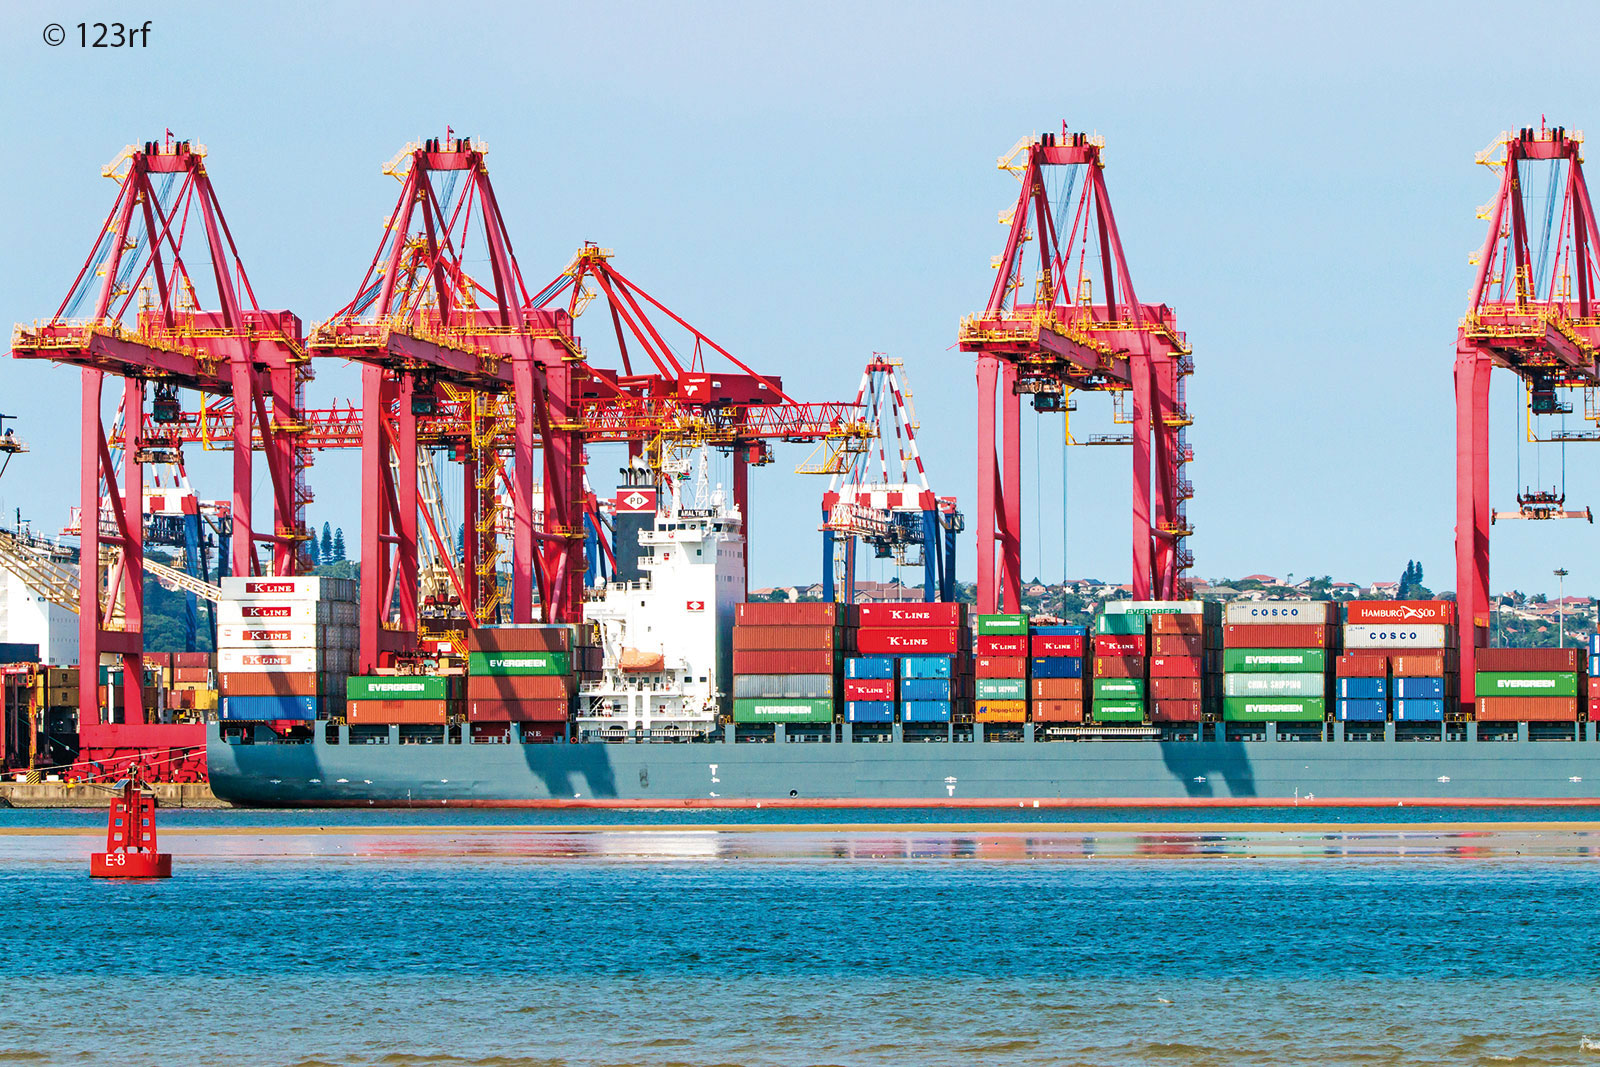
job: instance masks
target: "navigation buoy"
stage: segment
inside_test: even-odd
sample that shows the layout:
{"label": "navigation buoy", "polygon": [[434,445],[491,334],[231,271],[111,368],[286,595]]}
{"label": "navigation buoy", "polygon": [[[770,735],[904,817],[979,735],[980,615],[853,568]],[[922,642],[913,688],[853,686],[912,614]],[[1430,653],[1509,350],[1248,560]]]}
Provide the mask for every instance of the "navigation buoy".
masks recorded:
{"label": "navigation buoy", "polygon": [[108,820],[107,851],[91,854],[90,877],[129,879],[166,878],[171,876],[171,855],[157,852],[157,835],[154,818],[155,806],[153,798],[145,794],[136,780],[131,778],[121,783],[121,795],[112,799]]}

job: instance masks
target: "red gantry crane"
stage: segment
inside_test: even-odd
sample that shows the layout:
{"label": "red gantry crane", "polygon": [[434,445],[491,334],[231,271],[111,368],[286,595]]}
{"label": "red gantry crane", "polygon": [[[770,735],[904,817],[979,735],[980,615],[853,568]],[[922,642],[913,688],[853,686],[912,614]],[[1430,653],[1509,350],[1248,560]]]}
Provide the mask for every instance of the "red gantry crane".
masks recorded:
{"label": "red gantry crane", "polygon": [[[1600,420],[1592,392],[1600,382],[1600,305],[1597,301],[1599,231],[1582,167],[1582,134],[1542,125],[1501,134],[1476,160],[1501,173],[1497,193],[1478,215],[1491,223],[1485,242],[1473,259],[1476,270],[1468,311],[1459,325],[1454,373],[1456,400],[1457,511],[1456,540],[1458,636],[1462,702],[1469,707],[1475,702],[1476,649],[1486,645],[1490,624],[1489,547],[1491,523],[1498,517],[1541,519],[1588,517],[1588,511],[1565,510],[1565,492],[1518,489],[1519,511],[1504,516],[1491,512],[1489,492],[1488,413],[1491,373],[1496,366],[1508,370],[1523,382],[1530,416],[1563,413],[1571,408],[1557,399],[1557,389],[1583,388],[1586,392],[1585,415]],[[1600,440],[1595,433],[1558,432],[1544,441]]]}
{"label": "red gantry crane", "polygon": [[[978,387],[977,601],[980,612],[1021,610],[1021,468],[1020,395],[1031,394],[1038,412],[1065,409],[1069,390],[1132,393],[1132,591],[1135,599],[1183,599],[1191,594],[1183,573],[1194,564],[1184,540],[1192,533],[1184,505],[1194,492],[1184,469],[1192,457],[1183,431],[1191,422],[1185,403],[1185,379],[1193,370],[1192,354],[1169,306],[1141,303],[1136,294],[1104,183],[1101,139],[1063,130],[1020,141],[998,164],[1022,181],[1016,204],[1002,219],[1008,236],[987,306],[960,323],[959,347],[975,355]],[[1048,184],[1054,176],[1064,179],[1053,203]],[[997,433],[995,413],[997,390],[1001,415]]]}
{"label": "red gantry crane", "polygon": [[[152,424],[162,426],[178,414],[177,389],[194,389],[249,414],[234,425],[232,572],[259,573],[256,545],[270,545],[274,574],[295,574],[301,566],[308,455],[300,443],[302,389],[310,376],[299,319],[289,311],[260,309],[203,162],[205,148],[171,137],[130,147],[102,171],[119,185],[116,201],[68,295],[50,321],[15,327],[12,350],[15,357],[49,359],[82,369],[80,514],[99,515],[103,501],[114,519],[111,531],[86,522],[81,535],[79,724],[83,758],[112,774],[119,761],[161,760],[160,751],[203,744],[203,727],[146,724],[143,687],[144,464],[164,451],[163,440],[146,438],[146,387],[155,384]],[[95,677],[104,654],[119,657],[125,723],[102,723]],[[257,533],[253,504],[254,450],[249,446],[253,432],[261,441],[271,483],[273,520],[270,533]],[[122,379],[122,454],[118,463],[101,406],[106,376]],[[95,567],[107,544],[115,561],[102,582]]]}
{"label": "red gantry crane", "polygon": [[[382,242],[351,303],[314,329],[309,347],[314,354],[354,359],[364,364],[362,409],[361,670],[417,652],[419,552],[418,422],[437,413],[442,394],[481,414],[479,441],[488,452],[502,432],[511,439],[512,621],[576,621],[581,617],[584,556],[581,414],[576,403],[588,373],[567,311],[532,307],[484,161],[484,145],[449,134],[407,146],[383,169],[403,185]],[[467,526],[479,533],[494,526],[496,481],[480,467],[494,458],[469,450],[463,454]],[[452,570],[451,578],[472,626],[487,592],[477,567]],[[447,534],[430,523],[426,530],[443,560],[451,558]],[[536,516],[535,479],[543,470],[542,514]]]}

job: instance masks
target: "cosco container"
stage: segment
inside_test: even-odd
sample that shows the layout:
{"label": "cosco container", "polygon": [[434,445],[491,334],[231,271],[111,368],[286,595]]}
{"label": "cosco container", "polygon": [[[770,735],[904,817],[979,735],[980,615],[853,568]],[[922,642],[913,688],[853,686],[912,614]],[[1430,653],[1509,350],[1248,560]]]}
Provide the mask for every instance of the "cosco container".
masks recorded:
{"label": "cosco container", "polygon": [[899,630],[877,629],[855,631],[856,650],[868,655],[953,654],[965,647],[966,630],[956,628],[914,628]]}
{"label": "cosco container", "polygon": [[1336,716],[1339,721],[1350,722],[1387,722],[1387,702],[1382,699],[1358,699],[1339,699],[1336,704]]}
{"label": "cosco container", "polygon": [[938,678],[947,679],[951,677],[955,659],[948,656],[931,656],[911,655],[900,659],[900,675],[902,679]]}
{"label": "cosco container", "polygon": [[845,721],[853,723],[893,723],[895,703],[891,700],[846,700],[845,705]]}
{"label": "cosco container", "polygon": [[1325,697],[1329,683],[1325,675],[1312,673],[1230,673],[1223,676],[1223,694],[1228,697],[1270,696],[1275,697]]}
{"label": "cosco container", "polygon": [[1223,653],[1223,671],[1233,672],[1322,673],[1326,671],[1327,655],[1324,650],[1316,648],[1295,649],[1291,648],[1241,648],[1226,648]]}
{"label": "cosco container", "polygon": [[[743,674],[733,676],[733,697],[738,698],[768,698],[833,699],[837,694],[835,679],[833,674]],[[888,684],[893,688],[891,679]]]}
{"label": "cosco container", "polygon": [[892,679],[895,675],[896,660],[891,656],[871,656],[848,659],[845,663],[845,677],[849,679]]}
{"label": "cosco container", "polygon": [[1026,679],[1011,679],[977,678],[976,683],[976,698],[981,701],[1006,700],[1026,700],[1028,695],[1028,684]]}
{"label": "cosco container", "polygon": [[903,723],[948,723],[951,718],[952,706],[950,701],[933,701],[913,700],[900,703],[900,715]]}
{"label": "cosco container", "polygon": [[1225,697],[1223,701],[1223,716],[1226,721],[1324,721],[1327,716],[1327,703],[1324,697],[1283,698],[1253,697]]}
{"label": "cosco container", "polygon": [[[1563,672],[1495,672],[1479,671],[1476,675],[1475,695],[1482,697],[1505,696],[1535,696],[1578,697],[1578,674]],[[1438,694],[1417,694],[1443,696],[1442,692]]]}
{"label": "cosco container", "polygon": [[1274,623],[1296,623],[1325,624],[1333,621],[1330,611],[1331,603],[1326,601],[1301,601],[1277,600],[1275,601],[1237,602],[1226,604],[1225,622],[1231,624]]}
{"label": "cosco container", "polygon": [[1029,631],[1029,617],[1024,614],[992,614],[978,616],[977,627],[977,634],[981,636],[1026,636]]}
{"label": "cosco container", "polygon": [[[1340,698],[1360,700],[1387,700],[1389,680],[1384,677],[1343,676],[1335,679],[1335,694]],[[1270,674],[1256,677],[1276,677]]]}
{"label": "cosco container", "polygon": [[1343,637],[1345,648],[1382,648],[1441,649],[1447,646],[1447,627],[1442,624],[1368,625],[1348,624],[1344,628]]}
{"label": "cosco container", "polygon": [[1084,660],[1080,657],[1060,656],[1048,656],[1044,657],[1035,657],[1029,661],[1032,678],[1046,678],[1065,679],[1082,677]]}
{"label": "cosco container", "polygon": [[918,627],[952,628],[965,626],[967,605],[960,603],[920,603],[864,604],[857,607],[857,622],[860,627],[886,627],[895,628]]}
{"label": "cosco container", "polygon": [[736,723],[760,723],[773,722],[796,723],[828,723],[834,721],[834,701],[818,699],[734,699],[734,719]]}
{"label": "cosco container", "polygon": [[1445,703],[1443,699],[1406,699],[1394,701],[1394,721],[1416,721],[1437,722],[1443,720]]}
{"label": "cosco container", "polygon": [[1393,679],[1393,694],[1396,698],[1413,699],[1442,699],[1445,695],[1445,680],[1441,677],[1422,677],[1402,676]]}

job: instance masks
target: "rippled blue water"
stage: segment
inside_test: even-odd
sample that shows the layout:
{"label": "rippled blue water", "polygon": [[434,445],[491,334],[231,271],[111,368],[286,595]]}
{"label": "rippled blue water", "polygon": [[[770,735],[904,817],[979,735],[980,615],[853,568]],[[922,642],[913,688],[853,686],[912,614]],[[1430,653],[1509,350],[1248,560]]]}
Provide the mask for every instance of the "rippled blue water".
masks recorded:
{"label": "rippled blue water", "polygon": [[1407,858],[1392,844],[1367,858],[1278,859],[1260,851],[1164,860],[1041,849],[1027,834],[970,839],[919,831],[926,859],[872,860],[887,833],[821,835],[748,850],[715,833],[483,835],[478,844],[382,829],[369,836],[171,834],[179,872],[169,883],[101,884],[84,877],[87,835],[7,839],[0,879],[9,953],[0,996],[0,1063],[682,1064],[1581,1063],[1584,1034],[1600,1035],[1600,925],[1592,918],[1600,876],[1590,858],[1519,859],[1510,848],[1475,858]]}

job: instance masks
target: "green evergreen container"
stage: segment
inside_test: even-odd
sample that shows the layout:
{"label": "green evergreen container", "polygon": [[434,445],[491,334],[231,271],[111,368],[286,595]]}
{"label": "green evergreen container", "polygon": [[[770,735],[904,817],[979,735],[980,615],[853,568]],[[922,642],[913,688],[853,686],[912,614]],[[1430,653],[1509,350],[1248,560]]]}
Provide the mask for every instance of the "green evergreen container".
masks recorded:
{"label": "green evergreen container", "polygon": [[1091,706],[1091,717],[1094,722],[1114,723],[1118,722],[1141,723],[1145,721],[1146,713],[1144,703],[1121,700],[1100,701],[1096,699]]}
{"label": "green evergreen container", "polygon": [[1029,632],[1029,617],[1025,614],[991,614],[978,616],[977,633],[981,636],[1026,636]]}
{"label": "green evergreen container", "polygon": [[449,699],[449,678],[441,676],[350,676],[346,684],[346,695],[348,700],[426,700],[435,701]]}
{"label": "green evergreen container", "polygon": [[1137,702],[1142,704],[1146,697],[1146,680],[1141,678],[1126,679],[1122,678],[1094,678],[1093,683],[1092,697],[1095,702],[1105,701],[1116,702]]}
{"label": "green evergreen container", "polygon": [[569,652],[519,651],[515,652],[470,652],[468,658],[468,673],[474,675],[567,675],[572,673]]}
{"label": "green evergreen container", "polygon": [[1095,633],[1099,635],[1134,636],[1146,635],[1148,618],[1145,614],[1101,614],[1096,618]]}
{"label": "green evergreen container", "polygon": [[1327,652],[1323,649],[1264,649],[1228,648],[1223,650],[1223,671],[1230,673],[1327,673]]}
{"label": "green evergreen container", "polygon": [[1578,674],[1569,672],[1481,672],[1476,673],[1476,695],[1480,697],[1491,696],[1542,696],[1571,698],[1579,696]]}
{"label": "green evergreen container", "polygon": [[1223,695],[1233,697],[1267,697],[1274,698],[1325,697],[1328,693],[1329,677],[1321,673],[1311,673],[1236,672],[1224,674]]}
{"label": "green evergreen container", "polygon": [[1028,682],[1024,679],[1000,679],[978,678],[976,682],[976,697],[980,700],[1028,700]]}
{"label": "green evergreen container", "polygon": [[1223,701],[1223,716],[1226,721],[1268,721],[1323,722],[1327,715],[1327,702],[1325,698],[1297,698],[1225,697]]}
{"label": "green evergreen container", "polygon": [[734,722],[739,723],[830,723],[834,721],[834,701],[829,699],[767,698],[743,698],[734,700]]}

